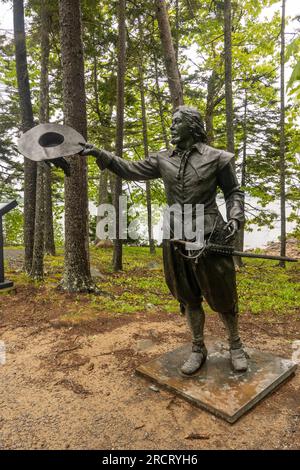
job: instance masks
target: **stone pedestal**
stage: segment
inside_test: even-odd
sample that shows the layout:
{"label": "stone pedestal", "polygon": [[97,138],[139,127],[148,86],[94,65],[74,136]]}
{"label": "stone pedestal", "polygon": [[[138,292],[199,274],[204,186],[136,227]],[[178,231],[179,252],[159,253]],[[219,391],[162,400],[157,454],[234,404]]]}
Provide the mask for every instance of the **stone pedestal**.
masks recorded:
{"label": "stone pedestal", "polygon": [[297,366],[289,360],[259,350],[247,348],[249,356],[249,367],[247,372],[237,374],[232,371],[229,359],[228,345],[223,342],[213,339],[206,341],[208,349],[208,357],[206,362],[197,373],[189,377],[183,375],[180,371],[180,366],[188,357],[191,351],[191,345],[188,344],[167,353],[137,368],[137,373],[148,378],[184,398],[203,409],[229,422],[233,423],[287,379],[294,374]]}

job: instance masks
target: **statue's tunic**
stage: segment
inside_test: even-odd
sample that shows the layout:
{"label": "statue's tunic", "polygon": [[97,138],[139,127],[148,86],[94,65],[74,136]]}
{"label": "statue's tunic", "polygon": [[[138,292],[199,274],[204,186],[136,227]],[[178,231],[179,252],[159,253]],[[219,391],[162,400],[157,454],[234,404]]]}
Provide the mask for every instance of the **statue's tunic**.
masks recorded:
{"label": "statue's tunic", "polygon": [[[168,205],[204,204],[204,225],[205,237],[211,232],[217,219],[218,226],[224,226],[225,222],[219,212],[216,202],[217,187],[221,188],[225,198],[227,213],[227,219],[236,219],[241,225],[244,220],[244,193],[240,189],[232,163],[233,154],[209,146],[202,143],[197,143],[188,150],[180,153],[176,150],[159,152],[151,155],[148,160],[129,162],[104,151],[97,160],[101,169],[107,168],[124,179],[140,181],[162,178],[164,183]],[[183,309],[186,304],[198,306],[204,297],[213,310],[225,313],[231,311],[237,311],[237,299],[235,271],[232,257],[211,254],[199,259],[199,263],[182,258],[169,240],[163,240],[163,251],[165,278],[168,286],[173,295],[180,303]]]}

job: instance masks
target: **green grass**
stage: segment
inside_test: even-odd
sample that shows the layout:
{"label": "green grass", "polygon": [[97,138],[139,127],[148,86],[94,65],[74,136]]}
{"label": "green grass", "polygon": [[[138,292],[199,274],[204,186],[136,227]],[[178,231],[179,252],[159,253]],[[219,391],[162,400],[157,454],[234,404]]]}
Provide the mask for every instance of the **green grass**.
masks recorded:
{"label": "green grass", "polygon": [[299,312],[300,302],[300,267],[299,263],[287,263],[286,270],[277,266],[275,261],[264,261],[248,260],[246,267],[239,272],[237,278],[241,312],[248,311],[254,314],[258,314],[261,312],[286,313],[293,314]]}
{"label": "green grass", "polygon": [[[79,294],[70,304],[70,308],[64,312],[61,318],[75,322],[96,317],[101,312],[118,315],[150,311],[162,311],[166,313],[178,312],[178,305],[169,292],[164,280],[162,261],[162,250],[158,247],[155,255],[150,255],[148,247],[132,247],[124,246],[123,263],[123,272],[113,273],[111,264],[112,254],[112,249],[91,247],[91,265],[99,271],[103,277],[97,283],[101,291],[100,295]],[[275,261],[247,260],[246,265],[237,274],[237,280],[239,296],[240,313],[249,312],[256,315],[262,313],[289,314],[299,313],[300,299],[300,263],[287,263],[286,269],[279,268]],[[58,298],[64,295],[55,291],[55,286],[59,283],[63,269],[63,255],[62,250],[58,250],[57,257],[47,256],[45,260],[45,268],[46,272],[43,295],[38,292],[41,284],[35,283],[21,272],[8,265],[7,277],[13,280],[17,286],[34,284],[42,301],[51,300],[58,303]],[[206,304],[205,309],[211,311]]]}

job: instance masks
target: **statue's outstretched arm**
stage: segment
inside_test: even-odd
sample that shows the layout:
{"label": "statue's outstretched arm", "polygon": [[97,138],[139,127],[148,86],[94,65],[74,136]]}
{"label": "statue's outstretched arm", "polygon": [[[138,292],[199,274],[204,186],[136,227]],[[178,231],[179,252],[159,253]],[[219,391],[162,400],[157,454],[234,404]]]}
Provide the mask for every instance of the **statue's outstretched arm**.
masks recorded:
{"label": "statue's outstretched arm", "polygon": [[130,162],[122,158],[118,157],[107,151],[98,149],[91,144],[87,144],[81,153],[81,155],[92,155],[96,157],[96,161],[100,169],[103,170],[107,168],[114,173],[126,180],[138,181],[142,181],[154,179],[161,177],[159,169],[156,155],[150,156],[149,159]]}

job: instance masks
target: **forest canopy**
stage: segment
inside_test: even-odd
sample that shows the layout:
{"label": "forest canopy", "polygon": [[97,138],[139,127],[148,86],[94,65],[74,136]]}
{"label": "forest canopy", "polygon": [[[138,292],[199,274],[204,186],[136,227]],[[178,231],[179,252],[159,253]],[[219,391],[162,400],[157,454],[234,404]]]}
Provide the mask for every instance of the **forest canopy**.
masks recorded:
{"label": "forest canopy", "polygon": [[[148,1],[109,1],[93,0],[52,2],[29,0],[24,4],[26,55],[32,113],[30,127],[42,122],[70,123],[80,128],[95,145],[131,160],[147,158],[149,153],[169,147],[169,130],[173,108],[182,103],[198,108],[203,116],[210,145],[235,152],[238,179],[247,196],[259,200],[260,210],[246,203],[247,226],[254,224],[271,226],[279,218],[286,220],[284,209],[288,203],[291,208],[290,220],[294,220],[297,234],[300,228],[299,209],[299,92],[300,48],[298,18],[284,17],[285,1],[267,0],[204,1],[194,0]],[[15,0],[11,3],[14,9],[15,31],[1,31],[0,42],[1,105],[0,118],[0,200],[18,198],[20,208],[6,217],[6,242],[23,244],[23,208],[25,212],[25,251],[29,245],[27,271],[31,272],[34,240],[34,223],[38,224],[41,205],[45,212],[42,224],[45,236],[39,243],[46,244],[46,251],[54,252],[54,244],[64,244],[64,235],[60,219],[69,206],[76,191],[84,195],[83,211],[87,211],[87,200],[94,203],[113,202],[120,193],[127,194],[131,203],[146,207],[149,213],[152,204],[164,205],[165,197],[161,180],[147,184],[120,182],[107,171],[100,172],[93,158],[89,157],[87,169],[79,164],[78,171],[87,173],[87,185],[83,182],[66,182],[61,168],[28,168],[16,148],[16,139],[26,128],[20,98],[20,80],[17,61],[18,15],[22,14],[23,1]],[[73,91],[79,94],[74,106],[67,102],[70,76],[74,76]],[[281,214],[263,209],[269,202],[281,200]],[[89,240],[94,242],[96,218],[89,216]],[[66,23],[70,17],[81,33],[75,31],[67,37]],[[292,68],[291,77],[284,77],[283,71]],[[84,232],[86,221],[78,222]],[[285,244],[285,232],[282,224],[282,239]],[[67,71],[69,60],[75,65]],[[68,221],[65,234],[68,240]]]}

